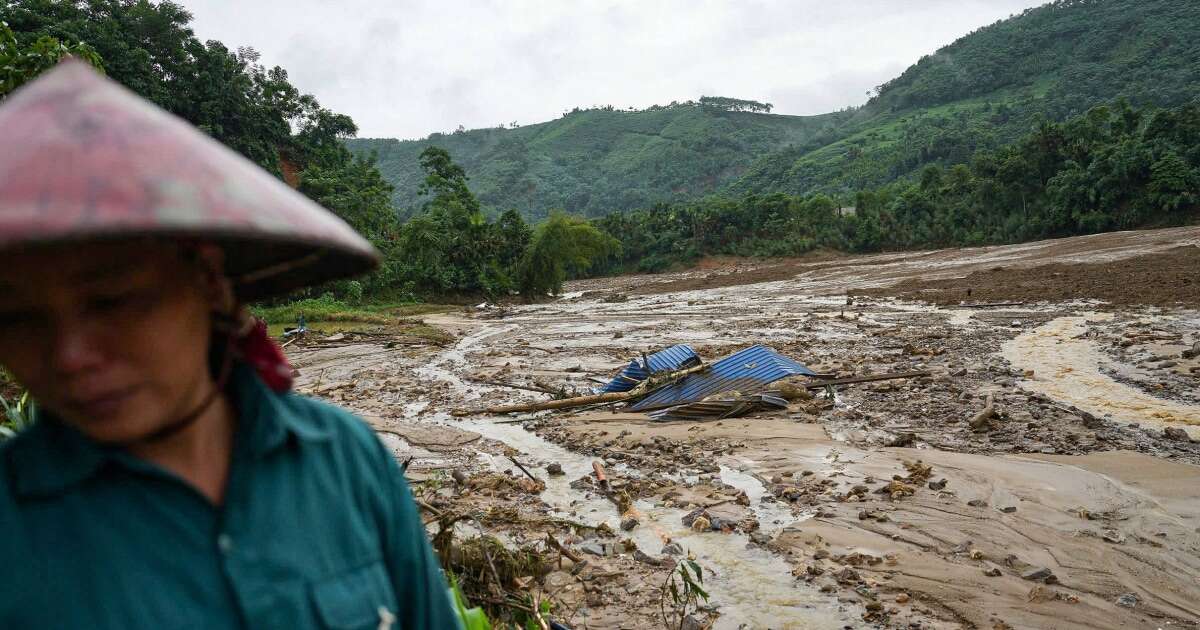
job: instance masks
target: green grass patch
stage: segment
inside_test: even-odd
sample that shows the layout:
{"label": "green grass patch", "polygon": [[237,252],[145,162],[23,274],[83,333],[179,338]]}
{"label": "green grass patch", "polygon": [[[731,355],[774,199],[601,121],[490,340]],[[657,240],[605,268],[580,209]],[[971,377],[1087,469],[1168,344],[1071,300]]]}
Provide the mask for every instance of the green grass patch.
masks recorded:
{"label": "green grass patch", "polygon": [[324,296],[270,306],[256,306],[251,309],[253,314],[262,319],[268,324],[268,333],[275,337],[282,335],[285,328],[295,326],[302,314],[308,327],[313,330],[329,334],[339,332],[354,332],[372,330],[385,330],[432,340],[443,344],[453,339],[445,331],[408,318],[454,310],[460,307],[451,305],[419,303],[401,303],[386,301],[353,303]]}
{"label": "green grass patch", "polygon": [[455,339],[453,335],[443,329],[420,322],[404,322],[400,325],[399,332],[407,336],[425,339],[437,344],[442,345],[450,343]]}
{"label": "green grass patch", "polygon": [[458,308],[452,305],[417,303],[373,302],[352,303],[327,297],[305,299],[273,306],[257,306],[251,308],[252,313],[269,324],[294,325],[302,315],[309,324],[321,322],[352,322],[383,325],[396,324],[399,318],[449,311]]}

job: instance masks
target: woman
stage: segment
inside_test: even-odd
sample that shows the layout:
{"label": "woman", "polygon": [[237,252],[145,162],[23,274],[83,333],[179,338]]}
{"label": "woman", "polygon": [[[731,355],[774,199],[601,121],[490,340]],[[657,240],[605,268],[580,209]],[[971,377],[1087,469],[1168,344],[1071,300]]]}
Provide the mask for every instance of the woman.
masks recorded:
{"label": "woman", "polygon": [[0,446],[0,628],[457,628],[447,591],[400,469],[367,426],[340,409],[289,394],[291,371],[261,324],[252,324],[239,304],[371,269],[378,254],[344,223],[247,161],[80,63],[66,62],[0,104],[0,312],[0,361],[46,410],[32,428]]}

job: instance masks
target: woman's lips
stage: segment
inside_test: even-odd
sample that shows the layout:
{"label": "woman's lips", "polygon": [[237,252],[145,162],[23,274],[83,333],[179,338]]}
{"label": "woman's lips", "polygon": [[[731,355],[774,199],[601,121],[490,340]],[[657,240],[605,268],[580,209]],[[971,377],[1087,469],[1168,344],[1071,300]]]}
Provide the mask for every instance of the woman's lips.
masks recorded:
{"label": "woman's lips", "polygon": [[92,417],[107,417],[116,413],[124,403],[130,399],[137,391],[137,387],[129,387],[84,397],[71,398],[71,406]]}

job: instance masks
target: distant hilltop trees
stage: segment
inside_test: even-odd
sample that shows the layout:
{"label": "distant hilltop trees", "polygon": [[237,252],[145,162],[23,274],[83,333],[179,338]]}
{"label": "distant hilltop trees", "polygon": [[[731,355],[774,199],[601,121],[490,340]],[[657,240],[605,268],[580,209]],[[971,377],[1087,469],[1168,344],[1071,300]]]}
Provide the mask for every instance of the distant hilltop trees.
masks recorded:
{"label": "distant hilltop trees", "polygon": [[741,112],[745,111],[761,113],[770,113],[774,105],[769,103],[725,97],[709,96],[703,96],[698,100],[701,106],[727,111],[732,111]]}
{"label": "distant hilltop trees", "polygon": [[662,111],[683,108],[694,108],[699,107],[714,111],[739,112],[770,113],[774,106],[770,103],[765,103],[751,100],[714,96],[701,96],[698,101],[689,100],[683,102],[673,101],[666,105],[652,105],[643,110],[633,107],[621,108],[610,105],[598,105],[586,108],[576,107],[561,114],[564,118],[573,114],[590,111],[623,112],[629,112],[633,113]]}

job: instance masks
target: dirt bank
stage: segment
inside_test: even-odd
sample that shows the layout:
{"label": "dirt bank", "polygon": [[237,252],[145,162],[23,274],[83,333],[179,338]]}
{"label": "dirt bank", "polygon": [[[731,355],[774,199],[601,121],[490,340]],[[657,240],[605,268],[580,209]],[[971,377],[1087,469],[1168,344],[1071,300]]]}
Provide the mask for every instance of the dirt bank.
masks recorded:
{"label": "dirt bank", "polygon": [[[1011,294],[1025,300],[1103,299],[1110,295],[1116,304],[1159,304],[1175,299],[1195,305],[1200,281],[1196,276],[1200,227],[1117,232],[1010,245],[835,257],[827,253],[796,259],[770,260],[719,259],[679,273],[592,279],[568,284],[569,291],[621,291],[633,295],[642,295],[712,289],[758,283],[776,283],[814,295],[857,293],[887,295],[947,303],[1012,299],[1003,293],[1007,285],[1022,285]],[[966,278],[979,273],[978,280],[993,280],[968,300],[965,289],[973,286]],[[1057,273],[1041,294],[1036,282],[1044,273],[1033,268],[1047,268],[1045,275]],[[1178,297],[1171,293],[1172,284],[1186,283]],[[1122,299],[1123,289],[1131,297]],[[900,285],[896,291],[885,289]]]}
{"label": "dirt bank", "polygon": [[1052,263],[1030,268],[1013,268],[1002,266],[971,273],[965,277],[934,280],[910,279],[885,288],[852,290],[851,295],[887,296],[946,305],[970,302],[1099,300],[1114,305],[1200,306],[1200,246],[1184,246],[1160,253],[1136,256],[1114,262],[1066,264]]}

